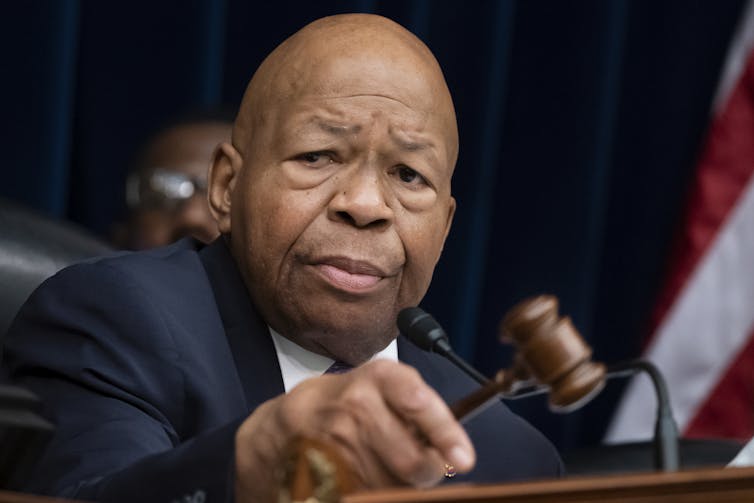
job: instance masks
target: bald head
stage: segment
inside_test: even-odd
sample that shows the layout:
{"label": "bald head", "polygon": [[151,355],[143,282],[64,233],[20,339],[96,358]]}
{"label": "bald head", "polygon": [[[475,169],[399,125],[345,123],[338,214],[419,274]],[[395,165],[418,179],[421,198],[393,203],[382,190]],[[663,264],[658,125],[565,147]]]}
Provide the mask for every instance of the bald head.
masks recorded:
{"label": "bald head", "polygon": [[287,104],[306,96],[315,95],[321,99],[346,95],[381,95],[397,101],[425,115],[427,120],[437,121],[442,129],[451,164],[455,165],[458,147],[458,137],[455,113],[451,97],[438,63],[426,45],[413,34],[392,20],[372,14],[343,14],[319,19],[301,29],[277,47],[263,62],[254,75],[246,90],[233,133],[233,144],[242,152],[246,151],[250,139],[273,119],[274,112]]}
{"label": "bald head", "polygon": [[210,178],[209,200],[220,231],[225,234],[255,306],[269,326],[306,349],[356,366],[382,349],[397,336],[396,317],[401,308],[417,305],[425,294],[451,224],[455,207],[450,188],[458,145],[455,116],[450,95],[436,60],[422,42],[394,22],[373,15],[342,15],[315,21],[285,41],[262,63],[248,87],[234,128],[232,145],[224,143],[216,154]]}

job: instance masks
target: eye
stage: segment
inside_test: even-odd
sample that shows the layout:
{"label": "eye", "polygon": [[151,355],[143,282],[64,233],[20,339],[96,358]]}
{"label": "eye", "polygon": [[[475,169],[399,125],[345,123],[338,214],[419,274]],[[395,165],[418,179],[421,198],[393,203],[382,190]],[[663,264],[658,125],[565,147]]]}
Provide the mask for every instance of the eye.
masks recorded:
{"label": "eye", "polygon": [[296,157],[296,160],[300,161],[311,167],[318,168],[323,167],[333,162],[333,157],[332,153],[328,152],[307,152]]}
{"label": "eye", "polygon": [[423,176],[413,169],[404,165],[400,165],[395,168],[395,173],[402,182],[408,185],[414,186],[427,185],[427,181]]}

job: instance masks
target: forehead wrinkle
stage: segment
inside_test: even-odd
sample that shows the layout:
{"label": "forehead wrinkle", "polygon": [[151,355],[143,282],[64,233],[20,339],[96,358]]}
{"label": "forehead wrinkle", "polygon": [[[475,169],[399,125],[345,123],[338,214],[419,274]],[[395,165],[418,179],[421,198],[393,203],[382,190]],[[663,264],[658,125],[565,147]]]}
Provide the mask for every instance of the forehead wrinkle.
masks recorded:
{"label": "forehead wrinkle", "polygon": [[344,136],[356,135],[362,131],[362,126],[357,124],[352,125],[338,124],[324,120],[318,117],[314,117],[314,122],[321,130],[332,135],[341,137]]}
{"label": "forehead wrinkle", "polygon": [[425,151],[431,149],[435,146],[433,142],[429,141],[418,141],[403,139],[391,132],[390,135],[393,142],[401,148],[399,149],[409,152],[416,152]]}
{"label": "forehead wrinkle", "polygon": [[[345,124],[326,119],[320,116],[313,116],[302,129],[306,129],[308,126],[315,125],[322,131],[328,134],[338,137],[354,136],[359,134],[363,130],[363,126],[359,124]],[[433,155],[436,145],[431,139],[422,139],[402,138],[401,133],[392,126],[388,128],[388,134],[392,142],[398,146],[401,150],[408,152],[418,152],[427,151]]]}
{"label": "forehead wrinkle", "polygon": [[437,157],[437,143],[431,137],[427,137],[423,134],[419,132],[402,131],[400,127],[398,128],[391,126],[388,131],[388,133],[393,143],[397,145],[403,151],[412,153],[419,152],[425,152]]}
{"label": "forehead wrinkle", "polygon": [[375,93],[358,93],[354,94],[350,94],[342,96],[335,96],[335,98],[360,98],[367,97],[369,98],[374,97],[381,98],[396,102],[404,107],[408,108],[413,110],[414,108],[396,97],[385,94]]}
{"label": "forehead wrinkle", "polygon": [[360,133],[363,129],[362,125],[358,124],[349,124],[331,119],[327,119],[319,115],[313,115],[301,120],[297,125],[293,125],[294,130],[297,135],[324,133],[328,136],[339,138],[344,138],[350,136],[354,136]]}

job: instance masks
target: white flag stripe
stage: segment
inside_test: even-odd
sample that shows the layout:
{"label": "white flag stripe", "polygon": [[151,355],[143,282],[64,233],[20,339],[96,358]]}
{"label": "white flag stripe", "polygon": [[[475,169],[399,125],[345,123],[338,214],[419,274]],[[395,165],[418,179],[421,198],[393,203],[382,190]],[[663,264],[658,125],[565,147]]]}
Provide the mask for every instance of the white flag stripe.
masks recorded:
{"label": "white flag stripe", "polygon": [[738,25],[736,33],[731,42],[731,48],[726,58],[725,65],[722,72],[713,106],[713,113],[717,114],[724,105],[742,73],[749,54],[754,45],[754,1],[750,0],[746,6],[742,20]]}
{"label": "white flag stripe", "polygon": [[[646,356],[660,367],[667,380],[674,414],[681,430],[687,426],[737,354],[746,343],[754,325],[754,191],[754,178],[752,178],[727,221],[658,330]],[[608,443],[650,439],[654,428],[654,403],[647,402],[654,396],[649,380],[642,378],[632,380],[606,436]]]}

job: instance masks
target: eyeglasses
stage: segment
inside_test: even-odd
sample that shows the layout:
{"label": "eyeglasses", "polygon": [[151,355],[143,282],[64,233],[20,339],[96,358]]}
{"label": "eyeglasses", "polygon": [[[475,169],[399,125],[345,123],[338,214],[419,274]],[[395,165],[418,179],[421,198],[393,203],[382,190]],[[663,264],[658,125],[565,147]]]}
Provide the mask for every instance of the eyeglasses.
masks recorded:
{"label": "eyeglasses", "polygon": [[126,200],[129,208],[133,210],[138,209],[166,209],[171,210],[176,208],[196,194],[205,193],[207,188],[207,183],[205,179],[189,175],[185,173],[168,168],[156,168],[147,177],[143,177],[138,173],[131,174],[127,179],[126,192]]}

